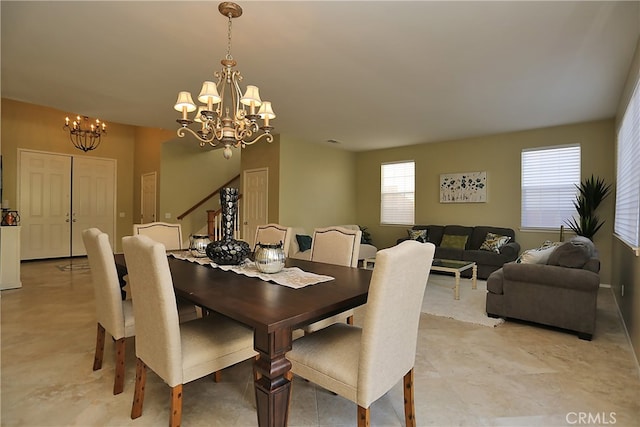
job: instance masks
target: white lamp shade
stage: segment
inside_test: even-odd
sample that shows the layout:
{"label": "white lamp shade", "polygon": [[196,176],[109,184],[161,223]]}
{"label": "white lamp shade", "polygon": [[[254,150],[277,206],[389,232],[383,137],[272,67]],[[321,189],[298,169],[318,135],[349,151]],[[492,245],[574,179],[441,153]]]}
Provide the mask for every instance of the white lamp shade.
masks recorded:
{"label": "white lamp shade", "polygon": [[199,106],[196,114],[194,120],[195,122],[202,123],[201,117],[203,109],[204,110],[206,110],[207,107]]}
{"label": "white lamp shade", "polygon": [[272,109],[271,104],[272,103],[268,101],[264,101],[261,106],[259,112],[258,110],[258,115],[262,118],[274,119],[276,116]]}
{"label": "white lamp shade", "polygon": [[198,98],[199,101],[206,104],[211,99],[212,104],[216,104],[221,101],[221,97],[220,97],[215,83],[210,81],[205,81],[202,86],[202,88]]}
{"label": "white lamp shade", "polygon": [[259,88],[252,85],[248,85],[246,91],[244,95],[241,99],[240,102],[245,105],[250,106],[253,101],[253,105],[257,107],[261,105],[262,102],[259,95]]}
{"label": "white lamp shade", "polygon": [[185,106],[188,112],[192,112],[196,110],[196,106],[193,101],[190,93],[186,91],[179,92],[177,101],[174,107],[175,110],[182,112]]}

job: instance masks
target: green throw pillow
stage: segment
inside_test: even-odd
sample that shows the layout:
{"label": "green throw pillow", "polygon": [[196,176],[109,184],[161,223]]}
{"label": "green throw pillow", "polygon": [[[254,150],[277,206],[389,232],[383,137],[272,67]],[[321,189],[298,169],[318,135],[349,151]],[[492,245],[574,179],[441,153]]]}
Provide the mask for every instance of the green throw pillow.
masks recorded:
{"label": "green throw pillow", "polygon": [[418,241],[422,243],[424,243],[428,241],[428,231],[427,229],[419,230],[413,229],[409,229],[407,230],[409,238],[409,239]]}
{"label": "green throw pillow", "polygon": [[483,243],[482,244],[479,249],[482,250],[498,253],[500,253],[500,248],[506,244],[510,240],[510,236],[505,236],[499,235],[489,232],[488,232]]}
{"label": "green throw pillow", "polygon": [[307,235],[296,235],[296,239],[301,253],[302,252],[303,252],[310,249],[312,244],[312,237]]}
{"label": "green throw pillow", "polygon": [[447,235],[445,234],[442,239],[440,247],[445,248],[459,249],[464,250],[467,242],[468,236],[464,235]]}

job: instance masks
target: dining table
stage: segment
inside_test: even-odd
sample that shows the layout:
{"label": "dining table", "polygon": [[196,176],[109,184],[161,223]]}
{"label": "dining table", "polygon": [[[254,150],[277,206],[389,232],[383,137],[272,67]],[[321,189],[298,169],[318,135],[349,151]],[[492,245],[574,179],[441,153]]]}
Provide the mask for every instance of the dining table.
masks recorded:
{"label": "dining table", "polygon": [[[285,355],[292,348],[293,331],[303,326],[365,304],[367,299],[372,270],[287,258],[285,268],[297,267],[303,271],[332,277],[330,280],[296,289],[253,277],[174,257],[169,254],[168,261],[176,296],[189,301],[207,310],[221,314],[254,330],[254,348],[259,356],[254,362],[258,376],[254,383],[258,425],[262,427],[282,427],[287,426],[291,383],[288,377],[291,366]],[[123,265],[125,257],[121,254],[116,254],[116,263]]]}

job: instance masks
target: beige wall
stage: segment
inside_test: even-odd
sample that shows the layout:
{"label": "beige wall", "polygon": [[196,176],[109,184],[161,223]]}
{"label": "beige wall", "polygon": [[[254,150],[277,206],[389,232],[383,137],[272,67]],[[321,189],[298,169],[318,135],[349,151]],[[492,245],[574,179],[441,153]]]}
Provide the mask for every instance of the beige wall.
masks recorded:
{"label": "beige wall", "polygon": [[121,237],[131,233],[133,213],[133,182],[135,134],[135,127],[113,123],[107,123],[108,134],[104,137],[100,146],[95,150],[85,153],[75,148],[70,141],[67,132],[63,130],[64,118],[78,113],[76,112],[67,112],[45,107],[24,103],[3,98],[1,117],[1,150],[3,161],[3,199],[9,199],[12,208],[20,208],[17,204],[17,159],[18,149],[27,149],[47,152],[67,154],[75,156],[111,158],[117,160],[117,213],[124,213],[124,217],[116,216],[116,251],[119,250]]}
{"label": "beige wall", "polygon": [[[635,351],[636,359],[640,359],[640,258],[624,243],[614,237],[613,246],[613,268],[612,287]],[[616,123],[620,123],[636,83],[640,80],[640,39],[639,39],[634,57],[627,80],[616,119]],[[622,285],[624,285],[624,297],[622,293]]]}
{"label": "beige wall", "polygon": [[[558,240],[559,232],[533,232],[520,230],[520,159],[522,149],[580,142],[582,149],[582,176],[598,175],[610,183],[614,183],[613,164],[613,120],[600,121],[436,143],[357,153],[357,223],[368,227],[375,245],[380,248],[394,245],[397,239],[406,236],[407,226],[380,226],[380,163],[407,160],[416,161],[416,201],[415,224],[429,224],[493,225],[516,229],[516,239],[524,249],[540,246],[545,239]],[[439,175],[443,173],[474,172],[486,170],[488,187],[486,203],[439,204]],[[599,248],[602,258],[601,279],[603,283],[611,283],[611,238],[613,219],[613,197],[609,197],[598,211],[606,222],[595,238],[595,244]]]}
{"label": "beige wall", "polygon": [[136,127],[135,132],[135,138],[136,142],[134,152],[134,177],[133,182],[134,192],[133,223],[139,223],[141,218],[141,178],[143,174],[157,172],[156,193],[156,219],[159,218],[160,181],[161,163],[161,149],[162,143],[175,138],[175,132],[166,130],[158,129]]}
{"label": "beige wall", "polygon": [[187,216],[180,222],[176,218],[226,182],[239,174],[241,159],[241,150],[234,149],[232,158],[228,160],[224,158],[220,149],[201,148],[195,138],[188,135],[183,138],[175,138],[162,144],[161,149],[161,175],[159,181],[160,190],[159,211],[159,221],[172,222],[178,222],[182,224],[183,241],[188,242],[189,235],[195,233],[206,232],[206,210],[219,208],[219,197],[215,197]]}
{"label": "beige wall", "polygon": [[341,224],[354,224],[356,217],[355,153],[346,151],[327,145],[303,142],[281,135],[280,144],[280,223],[294,227],[302,227],[311,232],[314,227]]}

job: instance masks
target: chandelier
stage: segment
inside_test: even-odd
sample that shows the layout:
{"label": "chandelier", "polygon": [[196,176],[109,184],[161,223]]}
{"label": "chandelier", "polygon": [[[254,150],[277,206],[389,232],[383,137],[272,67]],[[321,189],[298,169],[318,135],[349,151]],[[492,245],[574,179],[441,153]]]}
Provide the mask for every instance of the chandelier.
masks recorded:
{"label": "chandelier", "polygon": [[82,117],[78,115],[75,120],[70,124],[69,116],[65,118],[65,124],[63,128],[69,132],[70,139],[74,146],[84,152],[90,151],[96,149],[100,144],[102,135],[107,133],[106,124],[98,119],[95,120],[95,124],[89,124],[89,118],[86,116]]}
{"label": "chandelier", "polygon": [[[243,148],[254,143],[263,138],[268,142],[273,142],[271,120],[276,117],[269,102],[260,99],[258,86],[248,85],[243,95],[239,84],[243,78],[239,71],[233,69],[237,64],[231,54],[231,37],[232,19],[242,15],[242,7],[232,2],[223,2],[218,5],[219,12],[228,18],[228,37],[227,54],[221,61],[222,71],[213,73],[218,82],[205,81],[197,100],[206,105],[196,107],[192,99],[191,92],[180,91],[174,109],[182,113],[181,118],[176,120],[181,126],[177,131],[178,137],[184,137],[186,131],[198,138],[201,148],[208,144],[214,147],[224,146],[223,155],[227,160],[233,155],[231,147]],[[188,113],[198,110],[193,120],[188,118]],[[199,129],[195,131],[189,127],[195,121]],[[264,122],[259,126],[259,118]]]}

